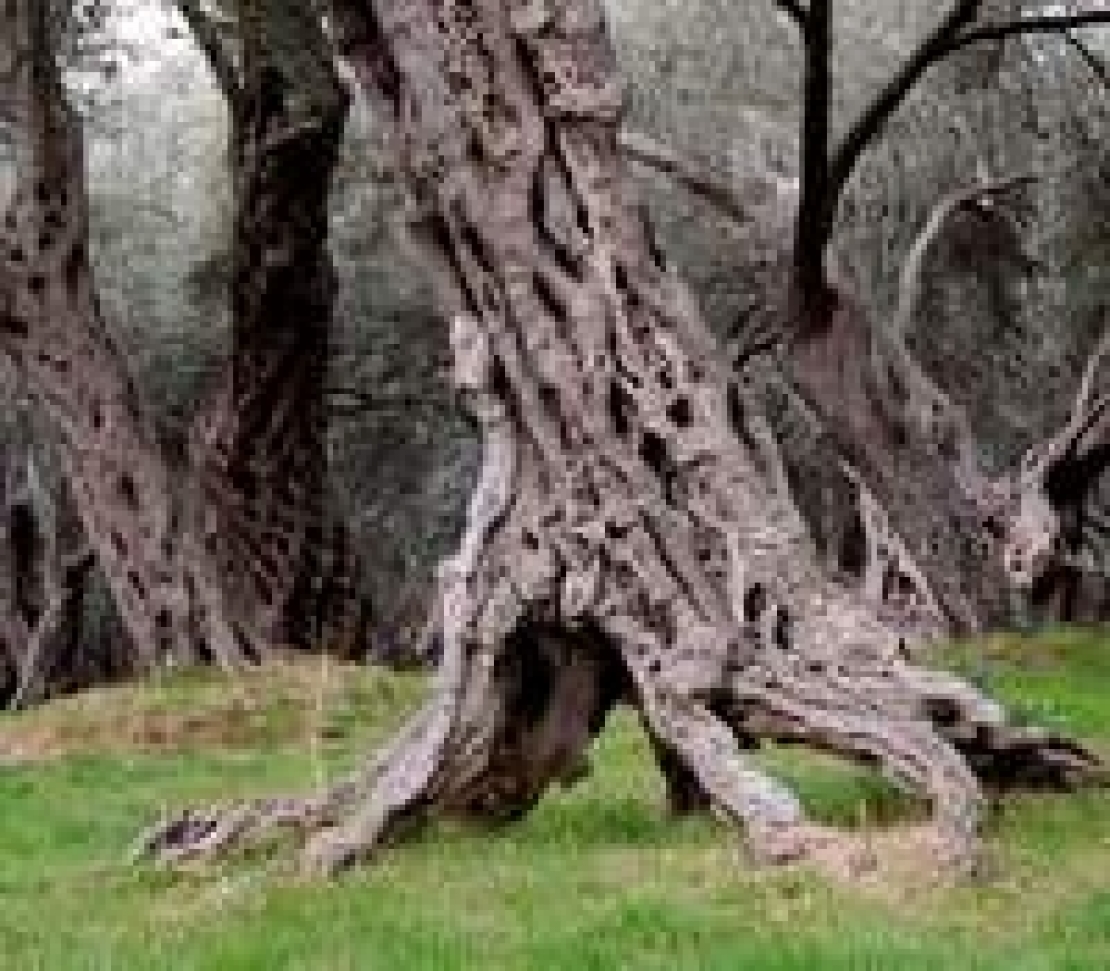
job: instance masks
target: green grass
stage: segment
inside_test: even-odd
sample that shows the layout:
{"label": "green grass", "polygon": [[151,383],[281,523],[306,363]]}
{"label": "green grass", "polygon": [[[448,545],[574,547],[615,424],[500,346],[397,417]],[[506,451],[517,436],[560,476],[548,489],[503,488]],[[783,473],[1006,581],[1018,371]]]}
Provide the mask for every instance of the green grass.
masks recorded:
{"label": "green grass", "polygon": [[[858,969],[1056,971],[1110,968],[1110,793],[1025,797],[1007,802],[992,818],[987,839],[995,877],[985,885],[950,887],[895,871],[859,887],[836,886],[803,869],[752,872],[739,858],[735,836],[711,820],[670,821],[661,810],[661,787],[633,719],[621,714],[598,744],[592,775],[570,791],[556,791],[525,822],[492,834],[445,825],[383,855],[377,865],[328,886],[298,879],[289,847],[216,865],[172,872],[126,862],[133,837],[165,808],[251,794],[309,789],[387,734],[420,699],[420,679],[310,664],[285,665],[226,684],[213,674],[187,673],[150,686],[114,688],[0,720],[0,963],[3,969],[479,969],[660,969],[758,970]],[[1075,631],[1048,631],[1032,639],[999,638],[950,650],[950,662],[971,672],[1028,718],[1063,726],[1110,752],[1110,640]],[[868,772],[796,751],[764,755],[798,789],[814,815],[851,826],[862,818],[881,825],[915,818],[917,810]]]}

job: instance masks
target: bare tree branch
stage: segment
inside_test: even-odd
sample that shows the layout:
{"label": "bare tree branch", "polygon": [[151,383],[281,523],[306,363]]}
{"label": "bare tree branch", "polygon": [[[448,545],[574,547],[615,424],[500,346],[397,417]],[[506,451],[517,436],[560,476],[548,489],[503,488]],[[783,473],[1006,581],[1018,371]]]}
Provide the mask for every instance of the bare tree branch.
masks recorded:
{"label": "bare tree branch", "polygon": [[777,6],[787,13],[795,22],[799,27],[803,33],[807,30],[809,13],[798,0],[775,0]]}
{"label": "bare tree branch", "polygon": [[1110,25],[1110,9],[1066,15],[1028,17],[1005,23],[988,25],[969,31],[951,39],[939,54],[939,59],[973,44],[990,41],[998,41],[1032,33],[1062,33],[1086,27]]}
{"label": "bare tree branch", "polygon": [[832,231],[833,206],[831,215],[826,215],[830,199],[840,194],[830,182],[831,172],[829,152],[831,124],[832,72],[832,0],[811,0],[804,33],[806,53],[803,86],[803,114],[801,144],[801,182],[794,251],[796,281],[804,310],[816,309],[825,291],[824,252]]}
{"label": "bare tree branch", "polygon": [[979,15],[983,0],[958,0],[943,21],[928,35],[891,80],[854,123],[829,159],[827,155],[828,129],[829,50],[832,41],[827,29],[822,30],[821,10],[827,10],[827,4],[813,6],[807,15],[809,28],[806,34],[807,58],[803,144],[803,189],[798,221],[795,258],[800,288],[818,292],[821,286],[820,272],[822,256],[831,238],[841,196],[863,152],[873,142],[922,76],[937,62],[971,45],[1033,33],[1064,33],[1068,43],[1080,51],[1100,79],[1107,84],[1110,71],[1068,31],[1079,28],[1110,24],[1110,11],[1090,11],[1076,14],[1031,17],[969,29]]}
{"label": "bare tree branch", "polygon": [[1045,443],[1034,446],[1026,455],[1022,464],[1021,479],[1026,482],[1043,482],[1051,466],[1062,457],[1105,412],[1110,403],[1110,397],[1095,395],[1095,384],[1098,371],[1110,353],[1110,329],[1106,330],[1089,357],[1066,423],[1063,429]]}
{"label": "bare tree branch", "polygon": [[826,244],[831,235],[840,198],[847,183],[866,147],[874,140],[917,82],[932,65],[952,51],[952,44],[963,29],[973,22],[981,8],[983,0],[959,0],[947,16],[909,58],[891,81],[864,111],[847,133],[831,159],[827,195],[819,224]]}
{"label": "bare tree branch", "polygon": [[1015,187],[1036,181],[1037,176],[1023,175],[984,182],[950,191],[935,204],[923,228],[913,242],[900,272],[899,295],[892,335],[901,340],[908,331],[914,309],[918,301],[925,258],[949,218],[960,209],[972,203],[993,199],[1012,191]]}
{"label": "bare tree branch", "polygon": [[1031,33],[1065,33],[1076,28],[1110,24],[1110,10],[1066,15],[1033,17],[966,30],[978,14],[983,0],[960,0],[942,24],[927,38],[890,83],[863,113],[844,139],[831,164],[829,209],[826,213],[829,234],[840,196],[862,153],[880,132],[914,86],[931,66],[958,51],[977,43],[1000,40]]}
{"label": "bare tree branch", "polygon": [[1069,31],[1065,31],[1063,35],[1066,43],[1078,52],[1091,71],[1100,81],[1104,87],[1110,88],[1110,66],[1100,58],[1082,41]]}

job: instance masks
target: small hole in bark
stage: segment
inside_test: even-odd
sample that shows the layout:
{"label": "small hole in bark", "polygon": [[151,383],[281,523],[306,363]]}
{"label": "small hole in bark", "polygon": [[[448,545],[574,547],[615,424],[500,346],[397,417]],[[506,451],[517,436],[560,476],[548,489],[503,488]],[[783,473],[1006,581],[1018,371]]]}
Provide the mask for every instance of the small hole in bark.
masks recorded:
{"label": "small hole in bark", "polygon": [[625,524],[619,524],[611,521],[607,521],[605,527],[607,537],[611,539],[618,540],[626,538],[629,533],[629,526]]}
{"label": "small hole in bark", "polygon": [[660,673],[662,666],[661,662],[657,657],[649,663],[648,667],[649,673],[656,674]]}
{"label": "small hole in bark", "polygon": [[9,333],[19,336],[26,336],[28,332],[28,328],[25,322],[12,316],[4,315],[0,315],[0,328]]}
{"label": "small hole in bark", "polygon": [[530,530],[525,530],[522,535],[522,540],[525,547],[534,551],[539,549],[539,541],[535,533]]}
{"label": "small hole in bark", "polygon": [[622,263],[617,262],[614,267],[614,281],[618,289],[624,291],[628,291],[628,275],[626,269]]}
{"label": "small hole in bark", "polygon": [[666,259],[660,247],[646,206],[641,205],[640,215],[644,236],[645,243],[650,257],[657,268],[661,270],[666,270]]}
{"label": "small hole in bark", "polygon": [[46,280],[44,276],[36,274],[28,278],[28,289],[33,296],[40,297],[45,292],[46,284]]}
{"label": "small hole in bark", "polygon": [[685,397],[680,397],[673,402],[667,411],[668,417],[675,426],[679,428],[687,428],[692,424],[693,418],[692,409],[689,399]]}
{"label": "small hole in bark", "polygon": [[791,620],[789,613],[785,609],[780,607],[777,612],[775,624],[773,632],[773,641],[775,646],[780,650],[787,651],[791,648],[790,638]]}
{"label": "small hole in bark", "polygon": [[[460,234],[462,241],[468,248],[483,270],[488,274],[492,275],[495,271],[495,267],[485,244],[474,227],[468,223],[463,225]],[[492,290],[488,298],[494,297]]]}
{"label": "small hole in bark", "polygon": [[163,630],[168,629],[172,623],[172,616],[171,611],[167,608],[162,608],[156,613],[155,621],[156,627]]}
{"label": "small hole in bark", "polygon": [[608,409],[612,420],[615,433],[622,438],[626,437],[630,431],[631,427],[629,416],[635,411],[634,401],[620,383],[615,381],[610,383]]}
{"label": "small hole in bark", "polygon": [[550,414],[554,416],[559,416],[559,389],[554,385],[547,383],[541,383],[539,386],[539,394],[541,402],[545,409]]}
{"label": "small hole in bark", "polygon": [[765,587],[760,583],[755,583],[747,591],[744,598],[743,608],[745,621],[751,623],[758,619],[767,606],[767,599]]}
{"label": "small hole in bark", "polygon": [[542,275],[537,273],[533,277],[534,288],[538,298],[545,310],[550,316],[561,319],[566,317],[566,309],[558,299],[546,280]]}
{"label": "small hole in bark", "polygon": [[125,502],[132,508],[138,508],[138,496],[135,481],[129,474],[124,474],[119,481],[119,488]]}

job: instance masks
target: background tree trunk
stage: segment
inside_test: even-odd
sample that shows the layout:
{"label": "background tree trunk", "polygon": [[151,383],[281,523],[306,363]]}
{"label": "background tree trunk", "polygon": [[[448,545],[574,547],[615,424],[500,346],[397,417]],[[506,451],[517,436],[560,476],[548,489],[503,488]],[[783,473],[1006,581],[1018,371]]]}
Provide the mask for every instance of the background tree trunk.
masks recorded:
{"label": "background tree trunk", "polygon": [[347,569],[340,546],[331,546],[336,531],[326,529],[325,510],[327,479],[325,378],[336,283],[328,247],[328,196],[346,121],[348,97],[335,72],[331,51],[311,5],[297,0],[274,0],[237,6],[235,30],[219,31],[187,0],[180,3],[220,82],[231,113],[231,160],[235,207],[232,291],[232,355],[225,375],[194,423],[189,450],[212,543],[225,546],[221,555],[242,566],[232,571],[228,591],[240,613],[256,616],[257,649],[279,645],[307,646],[319,634],[317,616],[325,568]]}
{"label": "background tree trunk", "polygon": [[[80,124],[68,106],[59,76],[51,17],[38,4],[18,2],[6,14],[0,99],[20,141],[14,194],[3,224],[0,298],[5,344],[32,392],[62,429],[62,459],[80,516],[142,664],[214,660],[229,667],[295,640],[322,557],[324,475],[323,372],[334,283],[327,253],[326,200],[348,102],[337,80],[319,24],[300,3],[278,5],[287,17],[251,22],[280,30],[281,50],[259,35],[243,48],[244,88],[238,93],[234,151],[237,197],[235,302],[236,350],[227,376],[196,422],[185,469],[167,456],[100,313],[87,254],[88,211]],[[292,38],[297,38],[298,59],[285,57]],[[282,62],[290,77],[279,76],[269,61]]]}

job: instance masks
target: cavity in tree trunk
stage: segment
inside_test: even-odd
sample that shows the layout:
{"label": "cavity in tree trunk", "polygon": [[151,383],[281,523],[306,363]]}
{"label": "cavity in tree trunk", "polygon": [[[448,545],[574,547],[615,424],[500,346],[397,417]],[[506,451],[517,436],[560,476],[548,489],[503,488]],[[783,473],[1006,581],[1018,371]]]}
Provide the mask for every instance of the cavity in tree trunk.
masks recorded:
{"label": "cavity in tree trunk", "polygon": [[444,650],[430,701],[381,757],[319,800],[265,800],[221,813],[190,812],[149,832],[141,849],[168,858],[219,851],[281,824],[327,827],[308,845],[307,863],[329,871],[362,859],[410,824],[445,811],[512,819],[533,804],[552,781],[574,775],[583,749],[622,697],[637,708],[667,768],[743,829],[757,858],[782,861],[826,852],[838,838],[811,824],[791,790],[749,762],[743,750],[768,737],[813,744],[878,764],[930,804],[938,852],[959,866],[974,861],[983,806],[981,775],[1069,784],[1094,772],[1094,759],[1066,740],[1010,729],[998,707],[957,679],[908,665],[893,635],[854,594],[826,580],[793,500],[771,483],[730,422],[730,387],[721,356],[688,293],[656,246],[626,172],[617,137],[623,100],[596,0],[455,0],[381,0],[342,5],[335,20],[342,50],[366,89],[380,96],[394,119],[398,162],[410,188],[414,235],[435,278],[453,339],[455,383],[483,428],[485,460],[459,549],[441,565],[436,619]]}

